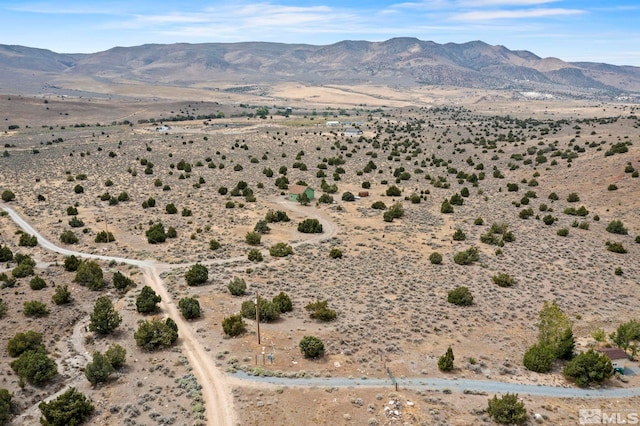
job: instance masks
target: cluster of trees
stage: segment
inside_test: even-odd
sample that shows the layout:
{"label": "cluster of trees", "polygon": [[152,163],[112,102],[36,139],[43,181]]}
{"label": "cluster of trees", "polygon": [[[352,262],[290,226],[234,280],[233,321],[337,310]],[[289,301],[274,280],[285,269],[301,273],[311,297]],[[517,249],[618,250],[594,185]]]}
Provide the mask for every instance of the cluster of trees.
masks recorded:
{"label": "cluster of trees", "polygon": [[538,331],[538,342],[529,348],[525,353],[523,359],[523,363],[526,368],[532,371],[543,373],[550,372],[556,359],[569,360],[573,358],[575,345],[572,329],[572,322],[561,310],[554,300],[551,304],[546,300],[539,314]]}
{"label": "cluster of trees", "polygon": [[105,352],[104,354],[98,351],[92,355],[92,360],[85,366],[85,376],[89,382],[93,385],[106,382],[112,373],[123,367],[126,361],[126,349],[117,344],[112,344]]}
{"label": "cluster of trees", "polygon": [[24,333],[18,333],[8,342],[7,347],[8,352],[11,357],[18,358],[10,363],[10,366],[19,377],[21,382],[25,380],[34,385],[40,385],[50,380],[58,374],[57,365],[53,359],[49,358],[42,342],[42,334],[32,331],[28,331]]}

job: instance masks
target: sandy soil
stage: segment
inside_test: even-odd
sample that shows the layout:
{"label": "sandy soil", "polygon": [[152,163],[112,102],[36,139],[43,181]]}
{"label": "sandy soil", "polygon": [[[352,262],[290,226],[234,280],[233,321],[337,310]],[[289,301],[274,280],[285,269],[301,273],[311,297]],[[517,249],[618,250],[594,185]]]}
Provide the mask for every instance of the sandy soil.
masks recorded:
{"label": "sandy soil", "polygon": [[[97,293],[74,287],[75,304],[62,310],[49,302],[55,285],[72,284],[73,276],[62,269],[63,256],[42,249],[17,247],[16,225],[0,216],[0,243],[33,256],[50,286],[36,293],[23,278],[15,289],[2,289],[0,297],[11,303],[1,338],[5,342],[17,332],[32,329],[46,333],[46,347],[61,364],[61,376],[45,388],[19,387],[3,344],[3,386],[14,392],[18,411],[32,414],[19,423],[37,423],[37,412],[28,409],[72,382],[99,404],[95,424],[154,423],[171,418],[178,424],[202,423],[198,401],[216,399],[208,385],[193,393],[188,376],[207,377],[207,371],[193,371],[189,358],[214,363],[222,370],[259,367],[281,375],[385,378],[388,367],[396,377],[456,377],[571,386],[561,375],[561,363],[547,375],[531,373],[521,365],[522,353],[535,342],[537,314],[544,300],[555,300],[573,321],[580,350],[596,343],[589,334],[600,326],[609,334],[622,322],[638,317],[640,303],[628,295],[640,280],[639,250],[638,181],[624,167],[640,168],[635,106],[553,101],[514,102],[494,94],[450,92],[444,89],[406,94],[402,99],[373,87],[322,91],[323,103],[313,105],[314,89],[286,92],[299,99],[300,115],[261,119],[231,116],[247,109],[211,96],[201,101],[101,101],[82,99],[1,98],[5,121],[21,127],[0,135],[9,157],[0,157],[0,186],[17,194],[13,206],[53,242],[69,227],[65,208],[76,203],[85,228],[73,229],[80,240],[71,250],[167,263],[155,288],[166,290],[160,316],[178,317],[174,302],[185,296],[199,297],[204,316],[188,324],[176,349],[148,354],[137,349],[131,336],[142,316],[135,312],[134,299],[148,275],[122,263],[102,262],[108,283],[116,269],[133,277],[139,286],[121,298],[111,288]],[[282,424],[486,424],[486,395],[383,389],[302,389],[256,385],[232,380],[225,394],[232,395],[238,424],[256,424],[263,419]],[[303,179],[321,195],[319,169],[339,188],[335,204],[303,207],[288,212],[292,222],[273,224],[260,243],[266,262],[248,263],[244,236],[269,209],[282,209],[283,193],[273,184],[282,165],[291,184]],[[256,293],[269,298],[284,290],[294,300],[294,310],[275,323],[261,324],[262,345],[258,345],[254,321],[248,321],[248,333],[232,340],[221,331],[222,318],[238,312],[242,302]],[[529,412],[545,414],[547,424],[576,424],[577,408],[632,409],[638,400],[561,399],[524,396]],[[113,341],[128,348],[128,369],[106,384],[92,390],[82,374],[87,352],[104,349]],[[120,331],[107,339],[95,339],[81,327],[98,294],[111,294],[125,319]],[[319,124],[338,114],[323,102],[346,108],[349,116],[336,116],[339,121],[363,121],[366,141],[342,135],[340,131]],[[169,123],[170,129],[159,133],[153,124],[136,121],[185,113],[206,114],[224,110],[227,119]],[[501,249],[478,241],[494,222],[507,222],[517,239]],[[304,305],[325,298],[338,313],[337,321],[324,324],[309,320]],[[327,354],[319,361],[303,359],[296,344],[308,333],[323,339]],[[327,240],[306,243],[296,223],[313,215],[323,219]],[[152,247],[143,236],[152,220],[177,229],[179,238]],[[210,280],[204,287],[187,287],[183,279],[188,263],[199,261],[208,265]],[[446,303],[447,292],[459,284],[470,287],[475,305],[462,309]],[[23,301],[45,300],[53,312],[44,320],[26,319],[21,311]],[[370,208],[374,201],[403,203],[405,217],[384,223],[381,211]],[[256,194],[256,202],[217,193],[221,185],[231,189],[242,179]],[[467,186],[470,194],[451,216],[440,214],[440,203]],[[480,248],[480,262],[470,266],[455,265],[452,255],[471,246]],[[437,359],[452,344],[457,368],[451,375],[438,372]],[[267,249],[279,241],[293,244],[294,256],[272,262]],[[242,276],[248,283],[248,297],[230,297],[225,286],[235,276]],[[351,203],[339,201],[345,190],[358,194],[364,181],[370,181],[369,196]],[[504,271],[517,278],[514,288],[497,288],[490,277]],[[380,104],[361,99],[367,106],[354,107],[345,102],[355,92],[381,98]],[[486,176],[477,186],[456,177],[458,171],[478,174],[480,163]],[[604,229],[611,220],[622,219],[630,235],[612,235]],[[106,192],[115,196],[126,190],[131,200],[112,205],[98,197]],[[339,155],[345,160],[338,182],[333,179],[337,166],[316,167]],[[613,143],[631,141],[628,153],[603,156]],[[94,235],[105,228],[116,235],[115,243],[96,244]],[[619,255],[606,250],[605,241],[621,242],[629,253]],[[590,213],[584,218],[563,214],[565,209],[584,205]],[[262,349],[275,355],[273,364],[255,366]],[[555,147],[561,155],[545,152],[546,162],[536,166],[537,151]],[[624,383],[614,378],[607,386],[639,386],[636,375]],[[444,255],[443,265],[431,265],[427,258],[434,250]],[[73,346],[74,327],[84,341],[86,354]],[[403,189],[401,198],[383,195],[392,183]],[[529,205],[540,218],[520,219],[518,213]],[[393,172],[403,166],[411,178],[397,182]],[[466,241],[451,241],[457,226],[466,232]],[[182,158],[193,166],[190,174],[175,167]],[[343,250],[343,259],[328,259],[332,246]],[[550,213],[559,220],[549,227],[539,219]],[[153,174],[145,174],[141,158],[153,162]],[[142,209],[141,203],[153,195],[157,207]],[[417,205],[404,198],[415,192],[424,196]],[[526,206],[521,199],[529,189],[537,194]],[[402,415],[393,417],[387,408],[391,399]],[[386,105],[418,105],[413,107],[376,109],[386,99]],[[207,243],[215,237],[223,246],[211,252]],[[378,167],[370,173],[360,173],[371,159]],[[167,203],[175,203],[178,215],[165,214]],[[206,410],[206,420],[230,419]],[[580,195],[578,204],[565,201],[571,191]],[[438,177],[444,178],[450,188],[433,186]],[[507,183],[519,183],[518,192],[507,192]],[[568,238],[556,235],[559,228],[568,228]],[[262,174],[265,167],[274,170],[273,179]],[[560,195],[557,202],[546,198],[553,191]],[[85,188],[81,195],[72,190],[78,183]],[[589,230],[572,226],[585,220]],[[192,211],[192,216],[180,216],[184,207]],[[494,166],[505,178],[493,178]],[[191,338],[204,348],[189,347]],[[461,103],[443,101],[456,95]],[[508,141],[510,131],[521,140]],[[308,171],[294,167],[300,161]],[[478,216],[485,224],[473,225]]]}

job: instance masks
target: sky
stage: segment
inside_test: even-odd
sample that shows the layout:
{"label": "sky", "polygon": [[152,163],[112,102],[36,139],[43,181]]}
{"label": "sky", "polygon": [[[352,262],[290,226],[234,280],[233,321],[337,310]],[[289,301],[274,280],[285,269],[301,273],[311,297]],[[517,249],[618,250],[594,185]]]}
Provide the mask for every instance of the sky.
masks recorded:
{"label": "sky", "polygon": [[344,40],[382,41],[395,37],[414,37],[439,43],[461,43],[478,40],[494,45],[502,45],[512,50],[528,50],[541,57],[556,57],[566,61],[583,61],[640,66],[640,2],[633,0],[582,1],[568,0],[474,0],[389,1],[279,0],[257,2],[203,1],[199,0],[116,0],[112,1],[62,0],[27,1],[21,0],[0,0],[0,44],[19,45],[47,49],[60,53],[93,53],[119,46],[134,46],[153,43],[191,43],[259,41],[324,45]]}

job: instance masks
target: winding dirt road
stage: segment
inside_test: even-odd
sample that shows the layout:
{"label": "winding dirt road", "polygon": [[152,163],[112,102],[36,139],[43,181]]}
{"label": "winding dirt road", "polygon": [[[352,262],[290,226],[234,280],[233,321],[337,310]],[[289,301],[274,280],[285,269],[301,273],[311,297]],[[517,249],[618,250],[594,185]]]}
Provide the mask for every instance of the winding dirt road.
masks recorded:
{"label": "winding dirt road", "polygon": [[[36,236],[41,247],[67,256],[74,255],[78,257],[110,261],[132,265],[141,269],[144,278],[145,284],[152,288],[162,299],[160,305],[164,312],[174,320],[178,326],[183,351],[193,369],[194,373],[202,387],[203,400],[207,409],[208,426],[225,426],[237,424],[232,398],[227,381],[227,376],[220,371],[197,339],[192,328],[179,313],[177,305],[169,293],[160,276],[160,272],[192,265],[192,263],[182,264],[169,264],[148,260],[141,260],[105,255],[100,255],[76,251],[61,247],[48,240],[26,220],[13,209],[4,203],[0,203],[0,208],[7,212],[10,218],[21,228],[28,233]],[[278,200],[277,203],[292,211],[314,218],[318,219],[323,226],[323,233],[318,235],[312,234],[307,238],[292,245],[312,244],[334,237],[337,231],[336,225],[318,213],[318,210],[311,207],[304,207],[296,203]],[[201,262],[204,264],[223,264],[248,260],[245,256]]]}
{"label": "winding dirt road", "polygon": [[[169,264],[148,260],[139,260],[113,256],[84,253],[60,247],[46,239],[28,222],[13,209],[0,201],[0,209],[6,211],[14,222],[26,232],[36,236],[40,245],[44,248],[61,254],[123,263],[135,266],[141,269],[145,282],[162,297],[161,307],[178,324],[183,352],[188,359],[195,375],[202,386],[203,397],[207,411],[208,426],[226,426],[238,424],[233,405],[233,399],[229,391],[230,385],[245,382],[277,384],[284,384],[292,386],[357,386],[385,387],[390,385],[387,380],[370,379],[362,383],[357,383],[350,379],[337,377],[319,380],[310,378],[298,380],[255,377],[240,373],[234,377],[230,377],[221,372],[199,342],[190,326],[179,313],[175,302],[167,290],[160,276],[160,272],[192,265],[192,263],[180,264]],[[494,393],[515,392],[526,394],[566,398],[580,397],[613,398],[627,397],[640,395],[640,388],[608,389],[579,389],[568,387],[558,387],[508,383],[496,381],[485,381],[458,379],[452,380],[445,379],[410,378],[402,380],[402,387],[416,389],[438,389],[453,388],[459,390],[476,390]],[[310,234],[302,241],[295,242],[292,246],[317,243],[334,237],[338,231],[335,224],[320,214],[319,210],[283,200],[276,200],[277,204],[306,216],[318,219],[323,226],[323,233],[318,235]],[[220,264],[247,261],[246,256],[201,262],[205,264]]]}

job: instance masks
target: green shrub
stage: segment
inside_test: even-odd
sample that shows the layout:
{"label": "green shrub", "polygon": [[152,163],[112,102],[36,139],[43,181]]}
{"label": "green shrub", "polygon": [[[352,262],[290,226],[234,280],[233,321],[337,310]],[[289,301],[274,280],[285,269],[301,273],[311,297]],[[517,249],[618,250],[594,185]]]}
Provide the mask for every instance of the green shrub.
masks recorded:
{"label": "green shrub", "polygon": [[221,244],[215,239],[211,239],[209,243],[209,249],[215,251],[220,249],[221,248]]}
{"label": "green shrub", "polygon": [[[280,316],[280,310],[273,302],[259,296],[259,307],[260,321],[269,322],[277,320]],[[254,300],[249,300],[242,303],[240,314],[244,318],[256,320],[256,306]]]}
{"label": "green shrub", "polygon": [[18,244],[19,246],[30,247],[34,247],[38,245],[37,237],[23,232],[20,235],[20,236]]}
{"label": "green shrub", "polygon": [[595,351],[590,348],[588,351],[580,354],[566,364],[563,370],[563,374],[567,379],[572,380],[580,387],[585,387],[595,383],[600,384],[613,375],[613,368],[610,360],[606,355]]}
{"label": "green shrub", "polygon": [[30,317],[43,317],[48,315],[49,311],[46,306],[46,304],[38,301],[30,301],[24,302],[23,307],[23,312],[25,316]]}
{"label": "green shrub", "polygon": [[461,286],[449,291],[448,294],[447,301],[458,306],[469,306],[473,304],[473,296],[470,291],[466,286]]}
{"label": "green shrub", "polygon": [[56,362],[48,357],[43,350],[29,350],[20,354],[18,358],[9,364],[14,371],[21,379],[25,379],[30,383],[37,385],[45,383],[57,375],[58,371]]}
{"label": "green shrub", "polygon": [[197,263],[192,265],[190,269],[185,273],[185,277],[186,283],[190,286],[196,286],[204,284],[208,279],[208,270],[206,266]]}
{"label": "green shrub", "polygon": [[488,401],[487,413],[492,417],[494,421],[500,424],[514,424],[518,425],[526,423],[528,418],[527,411],[523,402],[518,399],[518,395],[507,393],[500,398],[496,395]]}
{"label": "green shrub", "polygon": [[628,234],[628,230],[624,226],[621,220],[614,220],[607,225],[606,230],[611,233],[623,235],[627,235]]}
{"label": "green shrub", "polygon": [[93,353],[92,361],[87,364],[84,371],[86,379],[94,386],[99,383],[104,383],[115,370],[106,357],[98,351]]}
{"label": "green shrub", "polygon": [[342,258],[343,254],[341,250],[339,248],[335,247],[334,247],[330,249],[329,256],[331,259],[335,259]]}
{"label": "green shrub", "polygon": [[9,424],[9,421],[11,418],[12,399],[13,395],[6,389],[0,389],[0,425],[4,426]]}
{"label": "green shrub", "polygon": [[319,220],[314,218],[308,218],[303,220],[303,221],[299,223],[297,228],[299,232],[306,233],[323,233],[323,227]]}
{"label": "green shrub", "polygon": [[246,283],[244,279],[238,277],[234,277],[229,283],[227,287],[230,293],[234,296],[241,296],[245,294],[247,288]]}
{"label": "green shrub", "polygon": [[274,257],[285,257],[289,255],[293,254],[293,250],[291,246],[286,243],[282,242],[279,242],[272,246],[269,250],[270,255]]}
{"label": "green shrub", "polygon": [[281,313],[289,312],[293,310],[293,306],[291,298],[284,292],[281,292],[273,298],[272,302],[277,308]]}
{"label": "green shrub", "polygon": [[438,366],[439,370],[445,372],[452,371],[454,368],[454,356],[451,345],[449,346],[445,354],[438,358]]}
{"label": "green shrub", "polygon": [[178,332],[176,324],[171,318],[168,318],[164,321],[156,319],[148,321],[143,321],[134,334],[134,338],[138,347],[148,351],[152,351],[173,346],[177,340],[178,336]]}
{"label": "green shrub", "polygon": [[139,313],[152,313],[157,312],[158,308],[157,304],[161,301],[161,297],[149,286],[145,285],[141,290],[140,294],[136,297],[136,308]]}
{"label": "green shrub", "polygon": [[105,285],[103,278],[103,272],[100,266],[95,262],[90,260],[81,263],[78,268],[74,280],[74,282],[82,286],[85,286],[94,291],[102,289]]}
{"label": "green shrub", "polygon": [[270,228],[268,225],[266,220],[259,220],[256,224],[254,228],[254,232],[261,234],[267,234],[270,232]]}
{"label": "green shrub", "polygon": [[53,302],[57,305],[61,305],[71,303],[73,299],[70,291],[69,290],[67,284],[61,286],[57,286],[55,291],[52,297]]}
{"label": "green shrub", "polygon": [[126,291],[127,289],[135,287],[136,285],[132,279],[126,276],[118,271],[116,271],[113,276],[113,283],[115,288],[119,291]]}
{"label": "green shrub", "polygon": [[167,214],[176,214],[178,210],[177,211],[177,207],[172,203],[170,203],[165,206],[165,210]]}
{"label": "green shrub", "polygon": [[46,426],[55,426],[80,425],[89,419],[94,412],[95,408],[91,402],[80,392],[73,387],[71,387],[55,399],[49,402],[42,401],[38,406],[43,416],[41,423]]}
{"label": "green shrub", "polygon": [[355,201],[355,197],[353,193],[347,191],[343,193],[341,198],[343,202],[344,201],[349,202]]}
{"label": "green shrub", "polygon": [[115,370],[117,370],[123,367],[126,361],[126,349],[119,345],[120,344],[112,343],[105,352],[105,356],[108,361]]}
{"label": "green shrub", "polygon": [[457,228],[452,237],[454,241],[462,241],[466,240],[466,235],[462,229],[458,228]]}
{"label": "green shrub", "polygon": [[454,213],[454,209],[453,207],[448,200],[445,199],[442,203],[441,206],[440,212],[444,214],[447,214]]}
{"label": "green shrub", "polygon": [[567,196],[567,202],[569,202],[571,203],[580,201],[580,198],[577,193],[573,192]]}
{"label": "green shrub", "polygon": [[114,236],[111,232],[101,231],[96,234],[95,241],[97,243],[106,243],[115,241],[115,237]]}
{"label": "green shrub", "polygon": [[62,243],[69,244],[76,244],[79,240],[77,236],[75,235],[73,231],[69,230],[65,230],[60,236],[60,240]]}
{"label": "green shrub", "polygon": [[299,347],[301,351],[305,358],[318,358],[323,356],[325,350],[323,342],[319,338],[312,336],[304,336],[299,343]]}
{"label": "green shrub", "polygon": [[479,226],[484,224],[484,221],[482,217],[477,217],[474,221],[474,225],[478,225]]}
{"label": "green shrub", "polygon": [[43,289],[47,287],[45,280],[38,276],[35,276],[30,280],[29,285],[32,290],[39,290]]}
{"label": "green shrub", "polygon": [[238,336],[244,333],[246,329],[246,325],[241,315],[232,315],[234,316],[227,317],[223,319],[222,326],[224,333],[229,336],[232,337]]}
{"label": "green shrub", "polygon": [[556,358],[556,354],[553,345],[550,345],[543,342],[538,342],[526,351],[523,357],[523,364],[528,370],[540,373],[546,373],[550,371]]}
{"label": "green shrub", "polygon": [[515,279],[508,274],[506,273],[500,273],[498,274],[493,276],[492,279],[495,284],[501,287],[512,287],[515,283]]}
{"label": "green shrub", "polygon": [[256,249],[251,249],[248,253],[248,260],[254,262],[259,262],[263,261],[263,256],[260,250]]}
{"label": "green shrub", "polygon": [[385,210],[386,208],[386,206],[384,202],[381,201],[377,201],[372,204],[371,208],[381,210]]}
{"label": "green shrub", "polygon": [[560,236],[565,237],[569,235],[569,230],[566,228],[562,228],[557,231],[557,235]]}
{"label": "green shrub", "polygon": [[479,260],[479,254],[477,248],[471,247],[465,251],[457,252],[454,256],[454,262],[459,265],[472,265],[475,261]]}
{"label": "green shrub", "polygon": [[260,234],[256,232],[247,232],[246,236],[245,237],[245,242],[250,245],[259,245],[261,241],[261,234]]}
{"label": "green shrub", "polygon": [[15,200],[15,194],[10,190],[4,190],[1,195],[2,201],[7,202],[9,202]]}
{"label": "green shrub", "polygon": [[323,194],[319,197],[318,202],[321,204],[332,204],[334,201],[334,197],[328,194]]}
{"label": "green shrub", "polygon": [[7,342],[7,350],[10,356],[15,358],[28,351],[44,351],[44,347],[42,343],[42,334],[31,330],[24,332],[19,332]]}
{"label": "green shrub", "polygon": [[616,253],[622,254],[627,253],[627,251],[621,243],[607,241],[606,244],[607,250]]}
{"label": "green shrub", "polygon": [[8,262],[12,260],[13,260],[14,255],[10,248],[7,246],[0,245],[0,262]]}
{"label": "green shrub", "polygon": [[102,296],[96,299],[92,313],[90,315],[89,330],[101,335],[106,335],[111,333],[122,323],[122,317],[115,309],[110,299],[106,296]]}
{"label": "green shrub", "polygon": [[279,211],[269,210],[266,214],[265,219],[268,223],[285,222],[289,222],[290,220],[286,212],[278,210]]}
{"label": "green shrub", "polygon": [[322,321],[332,321],[337,317],[337,313],[333,310],[328,308],[328,300],[321,300],[323,301],[311,302],[305,306],[305,310],[310,313],[310,318],[314,319],[318,319]]}
{"label": "green shrub", "polygon": [[386,189],[386,194],[387,196],[396,197],[401,195],[401,191],[396,185],[392,185]]}
{"label": "green shrub", "polygon": [[432,252],[429,257],[431,264],[438,265],[442,263],[443,257],[440,253],[436,252]]}
{"label": "green shrub", "polygon": [[551,225],[558,219],[550,215],[546,215],[543,217],[543,221],[546,225],[550,226]]}
{"label": "green shrub", "polygon": [[157,244],[165,242],[167,237],[163,224],[159,222],[152,225],[150,227],[145,234],[147,238],[148,243],[153,244]]}
{"label": "green shrub", "polygon": [[185,319],[194,319],[200,317],[201,313],[200,305],[198,300],[194,298],[190,297],[180,298],[178,305],[179,309],[180,309],[181,313]]}

